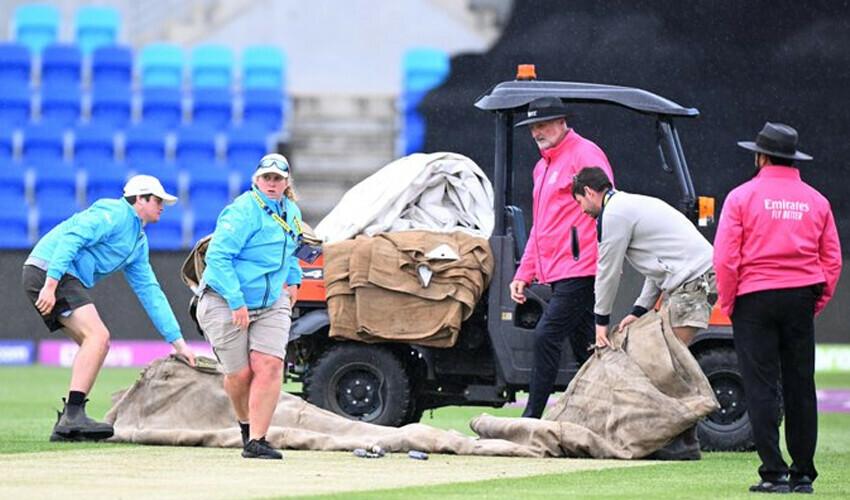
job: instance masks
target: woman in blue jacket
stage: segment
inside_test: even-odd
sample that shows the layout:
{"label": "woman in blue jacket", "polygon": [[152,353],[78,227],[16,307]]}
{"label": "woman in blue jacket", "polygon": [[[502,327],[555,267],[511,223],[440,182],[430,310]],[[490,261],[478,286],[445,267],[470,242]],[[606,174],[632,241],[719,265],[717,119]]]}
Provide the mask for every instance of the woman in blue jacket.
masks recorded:
{"label": "woman in blue jacket", "polygon": [[301,240],[301,215],[291,183],[289,163],[283,155],[269,154],[262,158],[252,177],[252,189],[238,196],[219,216],[205,257],[206,267],[202,277],[202,291],[197,310],[198,320],[225,372],[224,387],[231,400],[241,428],[243,441],[242,457],[279,459],[283,456],[270,446],[265,437],[278,400],[281,387],[283,363],[289,334],[291,307],[295,302],[303,274],[294,253]]}

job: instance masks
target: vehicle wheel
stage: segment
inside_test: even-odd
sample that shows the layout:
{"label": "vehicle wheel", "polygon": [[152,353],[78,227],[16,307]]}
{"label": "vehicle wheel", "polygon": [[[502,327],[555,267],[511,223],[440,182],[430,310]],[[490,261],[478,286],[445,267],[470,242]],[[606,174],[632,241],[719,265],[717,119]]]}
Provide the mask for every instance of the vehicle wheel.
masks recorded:
{"label": "vehicle wheel", "polygon": [[404,424],[410,407],[410,386],[408,377],[401,363],[390,350],[374,345],[346,343],[332,346],[308,367],[304,381],[304,394],[307,401],[319,407],[353,420],[359,420],[379,425],[396,426]]}
{"label": "vehicle wheel", "polygon": [[754,448],[751,424],[747,411],[743,382],[738,366],[736,352],[731,348],[712,348],[697,355],[697,361],[708,379],[720,404],[720,408],[703,419],[698,425],[698,433],[702,450],[709,451],[733,451],[750,450]]}

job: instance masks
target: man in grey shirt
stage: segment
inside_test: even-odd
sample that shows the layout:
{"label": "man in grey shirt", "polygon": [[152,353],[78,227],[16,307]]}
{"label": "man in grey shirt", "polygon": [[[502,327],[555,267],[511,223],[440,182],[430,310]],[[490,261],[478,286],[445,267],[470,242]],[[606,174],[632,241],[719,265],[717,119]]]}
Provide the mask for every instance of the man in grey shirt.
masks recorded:
{"label": "man in grey shirt", "polygon": [[587,215],[597,220],[598,253],[594,308],[597,346],[609,346],[608,331],[611,311],[620,281],[624,258],[645,277],[644,285],[631,313],[620,322],[618,329],[622,329],[653,307],[662,293],[671,313],[671,325],[678,338],[688,345],[698,329],[707,327],[713,302],[716,298],[715,280],[712,264],[713,250],[711,245],[683,214],[660,199],[614,190],[605,172],[599,167],[585,167],[575,176],[572,194]]}

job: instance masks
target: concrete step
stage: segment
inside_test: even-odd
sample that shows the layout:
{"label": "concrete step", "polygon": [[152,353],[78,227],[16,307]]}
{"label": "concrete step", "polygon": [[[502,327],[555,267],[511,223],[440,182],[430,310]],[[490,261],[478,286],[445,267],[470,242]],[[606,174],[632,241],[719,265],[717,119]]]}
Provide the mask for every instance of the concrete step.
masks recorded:
{"label": "concrete step", "polygon": [[388,95],[309,95],[297,94],[292,96],[292,110],[291,114],[296,122],[305,120],[334,117],[367,119],[368,118],[387,119],[396,116],[396,96]]}
{"label": "concrete step", "polygon": [[353,156],[366,155],[394,155],[396,139],[394,135],[372,135],[357,136],[331,135],[293,135],[288,143],[293,151],[313,152],[320,154]]}
{"label": "concrete step", "polygon": [[296,184],[296,191],[299,198],[297,203],[301,210],[303,219],[313,227],[319,223],[323,217],[333,209],[350,187],[345,184],[330,182],[325,182],[321,183],[316,182],[305,184]]}
{"label": "concrete step", "polygon": [[352,185],[364,179],[393,160],[392,156],[359,156],[331,158],[308,155],[297,153],[291,157],[294,172],[294,176],[297,181],[306,182],[320,181],[333,179],[335,181],[342,182]]}

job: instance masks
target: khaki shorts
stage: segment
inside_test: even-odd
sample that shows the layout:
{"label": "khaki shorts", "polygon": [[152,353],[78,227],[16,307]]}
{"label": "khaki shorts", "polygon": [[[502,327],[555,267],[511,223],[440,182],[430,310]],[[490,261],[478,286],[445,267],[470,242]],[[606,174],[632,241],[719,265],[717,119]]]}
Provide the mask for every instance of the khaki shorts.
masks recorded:
{"label": "khaki shorts", "polygon": [[715,270],[711,269],[696,279],[685,283],[676,288],[665,297],[665,305],[669,308],[671,317],[671,326],[676,327],[686,327],[707,328],[713,305],[717,299]]}
{"label": "khaki shorts", "polygon": [[255,351],[274,356],[284,360],[291,322],[290,311],[290,301],[288,293],[284,290],[278,300],[271,306],[263,309],[249,310],[250,323],[247,332],[239,329],[232,323],[232,312],[226,301],[217,293],[207,289],[198,301],[197,314],[200,325],[225,373],[235,373],[249,364],[249,352]]}

